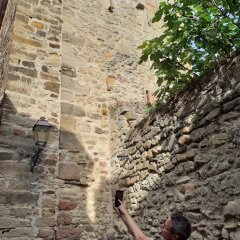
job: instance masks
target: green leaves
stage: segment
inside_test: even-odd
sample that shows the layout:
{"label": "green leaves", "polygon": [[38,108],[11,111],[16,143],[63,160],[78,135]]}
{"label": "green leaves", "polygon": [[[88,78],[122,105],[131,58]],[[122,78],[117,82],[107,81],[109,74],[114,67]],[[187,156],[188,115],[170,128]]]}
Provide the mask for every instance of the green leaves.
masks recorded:
{"label": "green leaves", "polygon": [[152,61],[152,67],[155,71],[158,78],[157,84],[159,85],[159,89],[155,94],[163,101],[172,96],[185,87],[195,78],[203,74],[208,69],[216,65],[225,58],[231,57],[234,53],[239,51],[240,43],[240,5],[239,1],[214,0],[174,0],[172,4],[167,1],[161,1],[159,7],[152,21],[156,22],[161,20],[165,22],[164,27],[164,33],[159,37],[145,42],[139,47],[142,51],[142,55],[140,59],[140,63],[148,60]]}

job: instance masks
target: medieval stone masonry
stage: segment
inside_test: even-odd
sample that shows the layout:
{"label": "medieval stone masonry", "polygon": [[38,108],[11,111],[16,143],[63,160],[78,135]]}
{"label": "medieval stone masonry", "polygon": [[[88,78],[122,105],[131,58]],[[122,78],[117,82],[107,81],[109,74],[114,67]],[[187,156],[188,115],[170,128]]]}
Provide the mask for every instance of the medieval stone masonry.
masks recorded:
{"label": "medieval stone masonry", "polygon": [[[146,90],[154,92],[154,76],[147,65],[138,66],[140,51],[136,49],[143,41],[160,33],[161,29],[156,29],[151,25],[151,20],[158,6],[154,0],[140,1],[52,0],[9,0],[1,28],[0,96],[1,121],[0,138],[0,239],[108,239],[116,233],[113,224],[111,181],[113,145],[110,141],[110,132],[116,132],[115,119],[111,119],[110,115],[119,112],[121,120],[118,125],[124,124],[124,136],[134,121],[140,121],[144,114],[144,99]],[[35,150],[35,143],[32,137],[32,128],[40,117],[46,117],[53,127],[47,145],[41,154],[34,171],[30,173],[30,162]],[[114,148],[120,144],[120,139],[115,139]]]}
{"label": "medieval stone masonry", "polygon": [[[209,73],[204,77],[198,80],[193,87],[182,93],[167,104],[160,106],[155,113],[141,121],[133,130],[129,132],[122,145],[114,155],[115,165],[113,180],[116,188],[125,188],[125,198],[131,213],[146,232],[155,239],[160,239],[159,226],[163,225],[169,213],[173,211],[183,212],[192,222],[193,232],[190,239],[228,239],[235,240],[240,239],[240,124],[240,76],[239,72],[240,58],[236,57],[213,73]],[[129,239],[124,232],[124,228],[116,218],[115,223],[123,234],[121,239]]]}
{"label": "medieval stone masonry", "polygon": [[[147,117],[144,112],[146,105],[146,92],[152,93],[156,89],[154,73],[150,71],[150,65],[138,65],[140,53],[137,47],[146,39],[150,39],[161,34],[161,24],[152,25],[151,20],[158,7],[159,0],[8,0],[0,32],[0,228],[0,239],[30,240],[104,240],[131,239],[119,219],[113,214],[112,203],[115,190],[120,188],[125,190],[124,199],[133,216],[147,234],[155,239],[160,239],[161,225],[171,211],[177,210],[185,213],[193,223],[193,231],[192,240],[211,240],[224,238],[230,240],[240,240],[240,139],[240,103],[239,56],[233,59],[214,72],[210,72],[189,89],[164,106],[160,106],[156,113]],[[30,161],[36,149],[32,131],[33,126],[40,117],[46,117],[53,127],[48,141],[32,173],[30,170]]]}

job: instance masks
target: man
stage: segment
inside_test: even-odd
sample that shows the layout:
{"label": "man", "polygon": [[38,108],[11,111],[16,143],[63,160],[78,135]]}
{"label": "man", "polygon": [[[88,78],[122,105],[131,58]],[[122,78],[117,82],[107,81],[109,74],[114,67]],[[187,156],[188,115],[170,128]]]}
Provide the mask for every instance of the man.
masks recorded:
{"label": "man", "polygon": [[[191,225],[188,219],[183,216],[182,214],[178,213],[172,213],[166,221],[162,229],[162,236],[164,240],[187,240],[189,237],[191,233]],[[127,210],[124,203],[122,201],[118,200],[119,201],[121,205],[118,207],[113,206],[114,209],[117,214],[121,219],[127,227],[130,234],[133,236],[134,240],[151,240],[144,233],[136,223],[130,215]]]}

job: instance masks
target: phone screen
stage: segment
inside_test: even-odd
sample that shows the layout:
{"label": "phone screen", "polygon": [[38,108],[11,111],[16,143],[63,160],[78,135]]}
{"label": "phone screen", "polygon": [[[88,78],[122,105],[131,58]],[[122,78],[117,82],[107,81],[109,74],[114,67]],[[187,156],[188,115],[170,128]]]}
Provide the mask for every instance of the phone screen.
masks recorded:
{"label": "phone screen", "polygon": [[124,191],[120,190],[117,190],[115,196],[115,204],[114,202],[115,207],[119,207],[120,205],[119,201],[118,200],[118,199],[122,201],[123,199],[123,195]]}

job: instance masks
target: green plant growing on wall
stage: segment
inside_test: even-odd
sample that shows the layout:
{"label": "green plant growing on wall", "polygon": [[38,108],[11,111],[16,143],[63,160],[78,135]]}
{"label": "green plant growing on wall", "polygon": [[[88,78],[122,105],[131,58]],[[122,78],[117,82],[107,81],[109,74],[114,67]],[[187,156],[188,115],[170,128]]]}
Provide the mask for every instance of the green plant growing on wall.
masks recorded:
{"label": "green plant growing on wall", "polygon": [[156,110],[157,106],[156,104],[148,104],[145,110],[146,115],[147,114],[150,114],[154,112]]}
{"label": "green plant growing on wall", "polygon": [[164,25],[163,24],[164,31],[161,36],[145,42],[139,47],[142,51],[140,63],[148,60],[152,61],[152,67],[155,71],[159,88],[155,93],[158,98],[163,101],[174,95],[187,86],[192,80],[197,78],[203,74],[207,70],[218,66],[222,61],[227,59],[238,53],[240,48],[240,0],[175,0],[173,1],[161,1],[159,7],[152,21],[157,22],[163,19]]}

